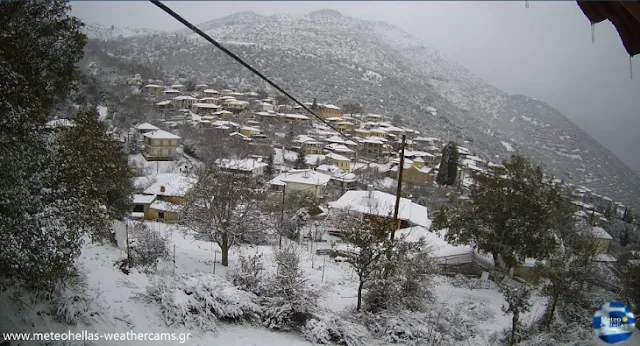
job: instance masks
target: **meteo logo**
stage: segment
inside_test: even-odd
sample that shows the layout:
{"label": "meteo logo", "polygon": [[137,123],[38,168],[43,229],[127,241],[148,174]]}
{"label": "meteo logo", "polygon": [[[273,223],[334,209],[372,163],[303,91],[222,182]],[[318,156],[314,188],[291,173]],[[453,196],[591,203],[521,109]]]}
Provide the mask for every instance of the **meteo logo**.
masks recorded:
{"label": "meteo logo", "polygon": [[617,318],[613,318],[602,316],[601,319],[601,328],[617,328],[626,327],[627,317]]}

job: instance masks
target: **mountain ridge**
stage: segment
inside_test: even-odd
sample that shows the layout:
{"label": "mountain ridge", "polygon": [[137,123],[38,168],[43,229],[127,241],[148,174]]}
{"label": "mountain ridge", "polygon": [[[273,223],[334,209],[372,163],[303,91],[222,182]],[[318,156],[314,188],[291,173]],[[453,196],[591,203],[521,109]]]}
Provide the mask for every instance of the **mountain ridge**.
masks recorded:
{"label": "mountain ridge", "polygon": [[[299,97],[305,99],[316,98],[338,104],[354,101],[362,102],[367,110],[391,116],[399,112],[408,123],[424,133],[458,141],[475,149],[479,155],[492,160],[503,159],[515,152],[525,154],[550,169],[550,173],[576,184],[582,184],[627,203],[637,203],[640,190],[637,175],[619,159],[587,133],[550,105],[523,95],[509,94],[489,84],[440,52],[391,24],[348,17],[333,10],[320,10],[302,15],[280,15],[264,16],[247,11],[201,23],[197,26],[222,43]],[[144,63],[160,63],[171,78],[190,77],[205,81],[222,81],[239,88],[245,87],[262,88],[265,84],[187,29],[165,34],[159,33],[134,35],[115,39],[117,45],[109,47],[109,53]],[[430,114],[426,107],[436,107],[437,114]],[[514,147],[512,153],[503,141]]]}

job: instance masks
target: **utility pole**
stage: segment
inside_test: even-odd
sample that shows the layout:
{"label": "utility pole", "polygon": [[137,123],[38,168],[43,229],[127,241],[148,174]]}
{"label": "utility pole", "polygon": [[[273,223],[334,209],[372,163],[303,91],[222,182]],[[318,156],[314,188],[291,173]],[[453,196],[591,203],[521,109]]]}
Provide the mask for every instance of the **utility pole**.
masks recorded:
{"label": "utility pole", "polygon": [[282,195],[281,210],[280,230],[279,231],[279,249],[282,249],[282,234],[284,226],[284,213],[285,197],[286,183],[283,187]]}
{"label": "utility pole", "polygon": [[395,227],[391,232],[390,238],[393,243],[395,236],[395,231],[400,228],[400,221],[398,218],[401,194],[402,184],[402,180],[404,164],[404,160],[405,144],[406,135],[403,133],[402,138],[400,160],[398,168],[398,172],[397,181],[398,179],[396,194],[396,198],[393,219],[394,217]]}

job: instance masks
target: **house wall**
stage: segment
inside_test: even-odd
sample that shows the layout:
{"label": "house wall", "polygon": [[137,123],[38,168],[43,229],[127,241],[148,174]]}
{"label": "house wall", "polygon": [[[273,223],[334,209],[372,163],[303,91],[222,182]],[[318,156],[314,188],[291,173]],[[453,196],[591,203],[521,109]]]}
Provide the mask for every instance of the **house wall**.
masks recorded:
{"label": "house wall", "polygon": [[147,212],[145,212],[144,218],[147,220],[155,220],[159,219],[167,221],[179,221],[180,217],[181,216],[177,213],[164,211],[164,216],[162,219],[159,217],[162,212],[151,208],[149,208]]}
{"label": "house wall", "polygon": [[517,276],[531,283],[536,284],[539,282],[540,276],[540,272],[534,267],[525,267],[521,266],[514,269],[513,274],[515,276]]}
{"label": "house wall", "polygon": [[403,182],[420,185],[425,184],[432,182],[432,176],[429,174],[421,172],[414,167],[412,167],[403,170]]}
{"label": "house wall", "polygon": [[285,194],[285,198],[287,198],[288,193],[299,192],[304,192],[313,193],[315,197],[319,199],[324,197],[324,192],[325,186],[320,186],[290,182],[288,182],[286,186]]}
{"label": "house wall", "polygon": [[607,253],[611,240],[609,239],[594,239],[594,248],[595,250],[598,254],[603,253]]}

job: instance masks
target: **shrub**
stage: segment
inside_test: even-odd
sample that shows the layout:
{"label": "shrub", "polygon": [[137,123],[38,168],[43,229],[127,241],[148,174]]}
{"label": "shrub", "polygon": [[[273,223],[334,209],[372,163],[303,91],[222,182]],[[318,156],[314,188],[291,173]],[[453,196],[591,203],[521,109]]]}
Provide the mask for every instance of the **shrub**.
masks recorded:
{"label": "shrub", "polygon": [[74,274],[73,276],[58,284],[54,292],[49,296],[52,313],[56,321],[72,325],[79,323],[89,324],[90,311],[92,303],[92,299],[87,291],[88,284],[85,277],[79,274]]}
{"label": "shrub", "polygon": [[263,324],[270,329],[287,330],[296,330],[302,328],[313,314],[318,308],[317,303],[319,296],[319,292],[308,285],[307,280],[299,267],[299,259],[298,254],[291,249],[284,249],[276,253],[276,261],[278,270],[277,274],[268,281],[266,295],[263,301]]}
{"label": "shrub", "polygon": [[304,338],[313,343],[324,344],[335,343],[339,345],[352,346],[366,345],[365,339],[369,337],[369,334],[365,327],[356,323],[346,320],[342,317],[331,313],[323,313],[308,320],[302,331]]}
{"label": "shrub", "polygon": [[243,290],[251,292],[259,296],[263,295],[266,289],[264,281],[264,265],[262,259],[262,254],[258,254],[254,255],[251,255],[247,257],[242,255],[239,258],[240,265],[232,271],[230,271],[228,276],[230,281],[237,287]]}
{"label": "shrub", "polygon": [[168,258],[169,254],[168,243],[166,239],[162,238],[158,233],[149,229],[146,225],[139,223],[134,226],[129,235],[129,250],[130,262],[132,266],[146,268],[155,267],[159,259]]}
{"label": "shrub", "polygon": [[197,328],[204,331],[216,331],[219,320],[236,323],[257,322],[262,311],[258,303],[258,298],[255,294],[237,289],[229,282],[215,275],[202,273],[194,276],[183,275],[178,277],[174,286],[172,278],[156,276],[151,279],[151,283],[146,289],[145,293],[138,295],[139,299],[160,305],[161,314],[167,326],[185,326],[189,328]]}

